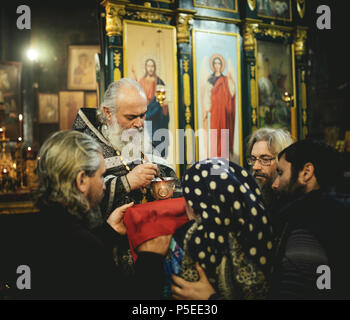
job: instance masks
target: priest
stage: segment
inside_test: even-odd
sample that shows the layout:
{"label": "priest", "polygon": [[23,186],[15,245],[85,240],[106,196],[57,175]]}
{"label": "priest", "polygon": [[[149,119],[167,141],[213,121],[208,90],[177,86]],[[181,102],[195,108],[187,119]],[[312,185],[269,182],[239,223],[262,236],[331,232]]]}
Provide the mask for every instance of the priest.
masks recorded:
{"label": "priest", "polygon": [[[110,84],[105,93],[103,101],[97,109],[85,108],[80,109],[74,122],[73,129],[83,132],[91,136],[101,144],[106,167],[106,173],[104,177],[106,188],[105,194],[100,206],[103,217],[107,217],[115,208],[127,203],[133,202],[137,204],[155,199],[151,196],[149,185],[154,178],[159,175],[163,177],[172,177],[176,178],[174,197],[181,196],[180,183],[173,168],[168,164],[166,160],[158,156],[160,153],[152,147],[152,142],[145,132],[144,125],[147,108],[147,97],[141,85],[135,80],[124,78]],[[131,254],[127,254],[128,264],[132,264]]]}

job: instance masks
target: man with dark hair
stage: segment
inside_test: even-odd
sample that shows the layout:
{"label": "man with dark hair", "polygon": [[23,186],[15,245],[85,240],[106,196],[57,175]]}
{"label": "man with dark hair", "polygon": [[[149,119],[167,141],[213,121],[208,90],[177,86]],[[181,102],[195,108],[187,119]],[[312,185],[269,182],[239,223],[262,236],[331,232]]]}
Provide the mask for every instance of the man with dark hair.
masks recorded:
{"label": "man with dark hair", "polygon": [[[277,255],[271,293],[272,298],[301,299],[328,298],[350,298],[350,259],[341,249],[347,245],[350,241],[348,229],[350,225],[350,197],[333,191],[340,177],[341,167],[339,156],[335,150],[323,143],[309,140],[303,140],[292,145],[280,152],[277,171],[278,175],[272,186],[277,191],[283,195],[287,202],[280,212],[284,227],[279,239]],[[326,270],[323,274],[320,270]]]}

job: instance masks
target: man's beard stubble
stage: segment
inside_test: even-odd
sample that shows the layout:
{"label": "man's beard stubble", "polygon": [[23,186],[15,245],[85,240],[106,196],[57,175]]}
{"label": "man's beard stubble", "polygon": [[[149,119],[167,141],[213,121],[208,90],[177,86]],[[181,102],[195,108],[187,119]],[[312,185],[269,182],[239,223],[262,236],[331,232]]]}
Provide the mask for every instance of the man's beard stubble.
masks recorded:
{"label": "man's beard stubble", "polygon": [[278,196],[274,190],[273,190],[272,186],[274,179],[272,178],[267,177],[267,180],[263,184],[260,180],[256,179],[257,183],[259,186],[261,190],[263,199],[267,208],[270,208],[274,203]]}
{"label": "man's beard stubble", "polygon": [[279,203],[280,207],[284,207],[283,206],[288,204],[288,203],[292,202],[306,193],[306,186],[302,185],[298,182],[298,173],[292,170],[290,181],[288,183],[283,189],[279,191],[275,191],[278,203]]}

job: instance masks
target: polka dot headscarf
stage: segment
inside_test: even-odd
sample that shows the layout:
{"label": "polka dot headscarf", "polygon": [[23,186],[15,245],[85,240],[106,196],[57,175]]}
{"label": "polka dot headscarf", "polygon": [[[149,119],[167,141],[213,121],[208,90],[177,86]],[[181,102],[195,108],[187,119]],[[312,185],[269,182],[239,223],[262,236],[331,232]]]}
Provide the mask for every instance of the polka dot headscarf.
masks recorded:
{"label": "polka dot headscarf", "polygon": [[191,237],[188,243],[189,252],[193,259],[198,262],[206,271],[209,277],[215,276],[216,267],[220,264],[222,257],[229,252],[228,233],[232,232],[247,257],[262,270],[268,272],[270,267],[270,257],[272,253],[272,231],[264,208],[260,190],[254,179],[246,170],[235,164],[221,159],[207,159],[194,164],[185,174],[182,182],[184,197],[195,213],[201,217],[196,230]]}

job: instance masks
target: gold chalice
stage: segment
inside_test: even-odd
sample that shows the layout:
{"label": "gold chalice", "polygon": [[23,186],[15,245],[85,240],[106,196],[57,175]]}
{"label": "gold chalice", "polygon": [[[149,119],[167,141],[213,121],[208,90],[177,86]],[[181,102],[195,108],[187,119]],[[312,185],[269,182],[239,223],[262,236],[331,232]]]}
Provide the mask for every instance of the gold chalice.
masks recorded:
{"label": "gold chalice", "polygon": [[152,180],[150,188],[152,196],[157,200],[161,200],[170,198],[173,195],[175,187],[175,178],[173,177],[165,177],[159,178],[157,177]]}

